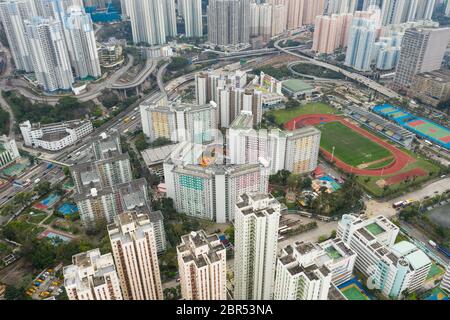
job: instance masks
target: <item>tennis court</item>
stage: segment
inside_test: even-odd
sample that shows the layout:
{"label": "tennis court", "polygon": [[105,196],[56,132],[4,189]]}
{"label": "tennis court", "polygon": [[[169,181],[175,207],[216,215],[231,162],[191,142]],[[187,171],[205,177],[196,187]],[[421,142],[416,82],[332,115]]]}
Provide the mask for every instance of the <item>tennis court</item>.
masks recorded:
{"label": "tennis court", "polygon": [[48,197],[42,200],[38,203],[34,205],[35,208],[43,210],[50,208],[56,203],[59,201],[60,197],[56,194],[50,194]]}
{"label": "tennis court", "polygon": [[352,279],[338,286],[338,288],[348,300],[371,300],[371,299],[362,286],[362,284],[355,278]]}
{"label": "tennis court", "polygon": [[405,128],[420,136],[446,148],[450,150],[450,130],[447,128],[429,120],[417,117],[399,108],[386,104],[373,107],[374,112],[388,119],[392,119],[400,125]]}
{"label": "tennis court", "polygon": [[64,216],[68,215],[72,215],[78,213],[78,208],[75,204],[65,203],[63,205],[58,208],[58,211],[64,215]]}

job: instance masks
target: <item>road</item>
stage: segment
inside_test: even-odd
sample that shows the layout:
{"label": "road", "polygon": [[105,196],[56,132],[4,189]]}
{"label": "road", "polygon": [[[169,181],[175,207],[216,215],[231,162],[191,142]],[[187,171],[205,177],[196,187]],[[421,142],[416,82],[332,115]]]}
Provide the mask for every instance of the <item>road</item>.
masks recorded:
{"label": "road", "polygon": [[[119,79],[133,66],[134,60],[133,55],[128,55],[128,63],[123,66],[108,78],[97,82],[92,82],[87,86],[87,90],[76,96],[75,97],[82,102],[90,101],[100,96],[103,90],[108,89],[128,89],[136,87],[142,84],[154,71],[157,65],[157,61],[154,59],[148,59],[145,66],[139,74],[131,81],[127,83],[120,82]],[[37,94],[32,91],[28,82],[22,79],[2,79],[0,82],[1,87],[7,90],[17,90],[22,95],[31,100],[43,102],[54,105],[57,103],[62,96],[48,95],[41,95]]]}
{"label": "road", "polygon": [[392,90],[366,77],[356,73],[350,72],[346,70],[341,68],[309,57],[290,51],[293,48],[283,48],[279,46],[279,42],[289,40],[289,38],[284,38],[276,41],[274,45],[277,49],[285,53],[307,61],[312,64],[326,68],[336,72],[342,73],[346,77],[354,80],[376,91],[390,98],[396,98],[400,99],[401,95],[398,94]]}

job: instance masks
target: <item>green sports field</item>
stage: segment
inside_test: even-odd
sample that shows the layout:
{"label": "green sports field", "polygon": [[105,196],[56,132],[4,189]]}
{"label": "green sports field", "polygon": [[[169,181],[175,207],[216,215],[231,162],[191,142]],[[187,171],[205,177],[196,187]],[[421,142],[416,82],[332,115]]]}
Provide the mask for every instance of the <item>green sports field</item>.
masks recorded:
{"label": "green sports field", "polygon": [[343,289],[341,289],[341,291],[348,300],[369,300],[369,299],[365,294],[360,291],[358,287],[354,284],[351,284],[351,285]]}
{"label": "green sports field", "polygon": [[387,158],[392,156],[390,152],[386,149],[367,138],[355,132],[346,126],[338,122],[331,122],[318,126],[319,130],[322,132],[321,147],[331,153],[335,146],[334,156],[349,165],[356,167],[364,163],[368,163]]}
{"label": "green sports field", "polygon": [[275,118],[275,122],[279,125],[283,124],[299,116],[309,114],[335,114],[339,112],[329,105],[322,103],[310,103],[303,105],[296,108],[277,110],[271,111],[266,114],[272,114]]}

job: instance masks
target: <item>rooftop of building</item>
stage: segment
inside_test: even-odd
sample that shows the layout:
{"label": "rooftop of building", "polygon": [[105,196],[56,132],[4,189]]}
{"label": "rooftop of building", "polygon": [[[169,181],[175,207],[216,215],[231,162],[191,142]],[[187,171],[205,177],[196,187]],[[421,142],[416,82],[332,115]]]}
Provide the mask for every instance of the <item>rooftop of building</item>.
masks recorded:
{"label": "rooftop of building", "polygon": [[250,113],[243,112],[235,118],[235,120],[231,123],[230,128],[231,129],[236,129],[234,130],[243,129],[251,129],[253,126],[253,115]]}
{"label": "rooftop of building", "polygon": [[154,148],[150,148],[142,151],[141,154],[147,166],[149,166],[161,163],[169,156],[178,145],[179,144],[172,144],[168,145]]}
{"label": "rooftop of building", "polygon": [[[182,243],[177,246],[177,252],[182,255],[185,263],[192,261],[199,267],[205,266],[209,263],[214,263],[222,259],[218,255],[219,251],[225,250],[225,247],[222,243],[219,238],[216,234],[207,235],[204,230],[200,230],[183,236],[181,238]],[[208,249],[200,254],[196,254],[196,248],[208,247],[206,248]]]}
{"label": "rooftop of building", "polygon": [[298,93],[310,91],[315,89],[314,87],[304,81],[297,79],[290,79],[282,82],[284,88],[291,92]]}

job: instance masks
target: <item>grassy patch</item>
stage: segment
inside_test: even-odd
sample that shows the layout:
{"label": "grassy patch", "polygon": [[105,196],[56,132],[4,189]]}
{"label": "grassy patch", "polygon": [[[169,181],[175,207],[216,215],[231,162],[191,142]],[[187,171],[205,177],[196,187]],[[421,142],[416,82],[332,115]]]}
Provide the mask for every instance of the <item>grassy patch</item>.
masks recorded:
{"label": "grassy patch", "polygon": [[[377,197],[381,197],[387,195],[393,196],[397,195],[402,192],[405,192],[412,188],[425,182],[435,177],[439,174],[439,167],[431,163],[424,159],[414,155],[412,152],[407,152],[411,155],[417,160],[415,162],[410,164],[403,169],[394,174],[380,177],[378,176],[358,176],[357,180],[364,188],[368,192]],[[429,173],[428,175],[416,178],[415,180],[411,180],[407,182],[402,182],[389,186],[389,190],[385,191],[377,185],[377,181],[381,179],[388,179],[388,178],[411,170],[416,168],[420,168]]]}
{"label": "grassy patch", "polygon": [[309,103],[295,108],[271,111],[267,114],[272,114],[275,118],[276,123],[279,125],[283,124],[297,117],[302,115],[313,114],[337,114],[338,111],[329,105],[322,103]]}
{"label": "grassy patch", "polygon": [[322,133],[321,143],[321,147],[330,152],[335,148],[335,157],[350,165],[355,167],[365,163],[368,163],[389,157],[391,154],[388,150],[367,138],[355,132],[346,126],[338,122],[333,122],[317,126]]}

